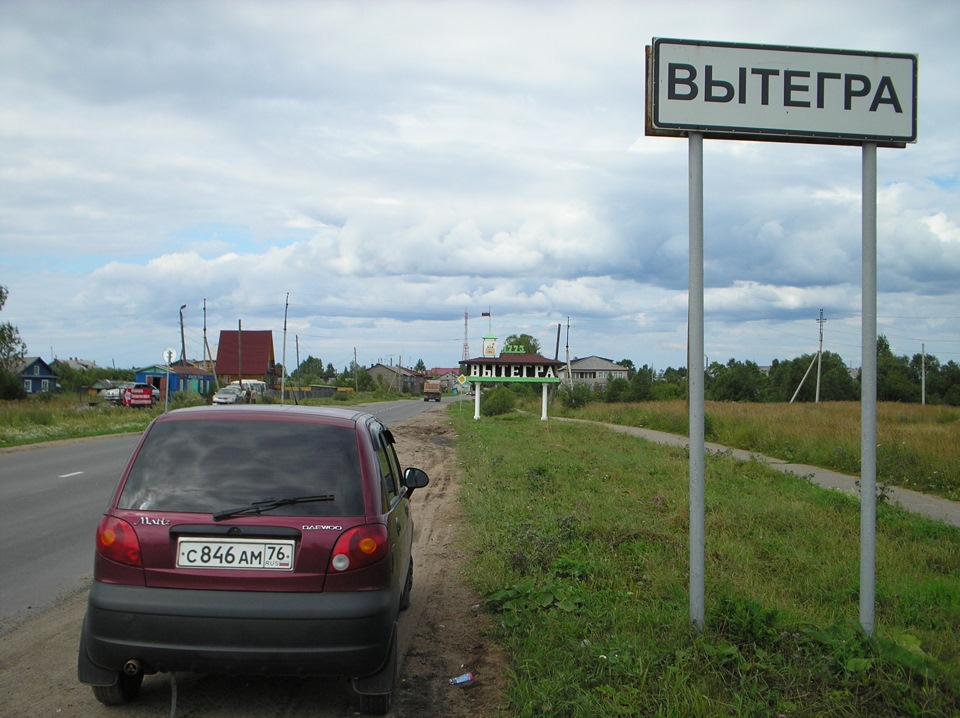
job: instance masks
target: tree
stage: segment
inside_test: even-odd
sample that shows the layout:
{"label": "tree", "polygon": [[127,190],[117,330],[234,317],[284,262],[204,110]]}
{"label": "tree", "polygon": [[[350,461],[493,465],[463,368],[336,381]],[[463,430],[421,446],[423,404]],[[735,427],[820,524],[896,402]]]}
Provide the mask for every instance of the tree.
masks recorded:
{"label": "tree", "polygon": [[849,369],[840,356],[828,351],[821,355],[821,384],[820,399],[826,401],[855,401],[859,399],[859,386],[852,376]]}
{"label": "tree", "polygon": [[357,390],[367,392],[374,391],[378,388],[374,379],[365,368],[360,367],[358,371],[357,382]]}
{"label": "tree", "polygon": [[129,369],[103,368],[73,369],[65,362],[54,362],[53,368],[58,378],[58,383],[64,391],[79,393],[85,391],[101,380],[124,381],[134,381],[136,377],[136,370]]}
{"label": "tree", "polygon": [[941,366],[940,377],[943,390],[942,398],[944,403],[953,406],[960,406],[960,366],[952,360]]}
{"label": "tree", "polygon": [[504,341],[504,346],[517,347],[523,347],[524,353],[540,355],[541,351],[540,344],[538,340],[528,334],[521,334],[517,335],[511,335]]}
{"label": "tree", "polygon": [[657,400],[669,400],[682,399],[686,396],[687,390],[687,371],[685,367],[675,368],[669,367],[659,374],[659,376],[655,382],[653,388],[653,398]]}
{"label": "tree", "polygon": [[[26,346],[20,337],[18,329],[10,323],[0,323],[0,399],[20,399],[24,397],[25,393],[16,373],[26,353]],[[0,310],[4,307],[8,294],[6,286],[0,286]]]}
{"label": "tree", "polygon": [[912,402],[918,402],[920,398],[920,383],[915,381],[907,356],[897,357],[893,354],[888,341],[884,335],[879,335],[877,342],[877,401]]}
{"label": "tree", "polygon": [[609,380],[606,385],[603,395],[604,401],[611,403],[616,403],[628,401],[628,397],[630,389],[630,381],[621,377],[616,377]]}
{"label": "tree", "polygon": [[420,373],[425,373],[427,369],[425,363],[422,358],[419,359],[414,368],[414,371]]}
{"label": "tree", "polygon": [[[0,324],[0,367],[15,376],[20,364],[26,353],[26,346],[20,337],[18,329],[10,323]],[[0,286],[0,311],[5,304],[8,296],[8,289],[4,286]]]}
{"label": "tree", "polygon": [[297,368],[292,375],[300,385],[318,383],[323,376],[324,372],[323,364],[321,359],[309,355]]}
{"label": "tree", "polygon": [[758,365],[751,361],[740,362],[731,358],[724,368],[716,362],[710,366],[714,371],[710,389],[710,398],[717,401],[733,401],[760,402],[765,393],[766,376],[760,370]]}
{"label": "tree", "polygon": [[648,401],[654,399],[653,382],[654,374],[653,369],[644,364],[640,369],[635,372],[629,381],[629,386],[628,399],[631,401]]}
{"label": "tree", "polygon": [[625,368],[628,370],[628,379],[633,376],[636,371],[635,365],[632,360],[625,358],[614,363]]}
{"label": "tree", "polygon": [[[783,361],[773,360],[768,377],[767,401],[788,402],[796,395],[796,402],[812,402],[816,400],[816,354],[806,354],[792,360]],[[852,377],[848,368],[838,354],[827,351],[820,356],[820,369],[821,375],[820,400],[825,401],[856,401],[859,397],[859,385]],[[797,394],[802,380],[804,384]],[[805,373],[808,377],[803,381]]]}

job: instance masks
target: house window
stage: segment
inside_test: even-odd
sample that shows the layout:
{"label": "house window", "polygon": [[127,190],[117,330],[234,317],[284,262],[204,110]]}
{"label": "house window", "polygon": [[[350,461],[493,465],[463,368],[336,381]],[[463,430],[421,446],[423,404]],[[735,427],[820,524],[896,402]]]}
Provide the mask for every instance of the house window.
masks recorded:
{"label": "house window", "polygon": [[49,380],[44,378],[41,382],[41,392],[45,392],[43,393],[49,392]]}
{"label": "house window", "polygon": [[24,389],[26,393],[32,393],[32,382],[28,379],[27,379],[23,381],[23,383]]}
{"label": "house window", "polygon": [[35,376],[39,376],[40,372],[40,368],[38,364],[33,367],[33,373]]}

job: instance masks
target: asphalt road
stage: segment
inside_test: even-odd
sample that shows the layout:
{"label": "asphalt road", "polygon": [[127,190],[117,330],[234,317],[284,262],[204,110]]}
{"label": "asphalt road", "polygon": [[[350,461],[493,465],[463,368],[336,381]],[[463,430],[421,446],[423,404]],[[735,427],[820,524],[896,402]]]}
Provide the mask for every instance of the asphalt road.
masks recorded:
{"label": "asphalt road", "polygon": [[[0,452],[0,547],[0,636],[53,603],[62,595],[68,595],[86,586],[92,577],[95,529],[118,478],[138,439],[139,433],[85,440],[54,442]],[[430,404],[422,401],[404,400],[365,405],[363,409],[379,416],[388,426],[422,412]]]}
{"label": "asphalt road", "polygon": [[95,528],[117,479],[137,440],[139,435],[121,435],[90,440],[57,442],[0,453],[0,503],[3,519],[0,523],[0,617],[0,635],[56,599],[59,594],[77,589],[89,576],[93,565]]}

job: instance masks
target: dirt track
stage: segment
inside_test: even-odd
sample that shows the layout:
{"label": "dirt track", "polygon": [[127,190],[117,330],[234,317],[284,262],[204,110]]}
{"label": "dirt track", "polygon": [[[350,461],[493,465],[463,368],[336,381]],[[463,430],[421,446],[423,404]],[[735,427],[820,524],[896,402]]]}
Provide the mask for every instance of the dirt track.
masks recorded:
{"label": "dirt track", "polygon": [[[453,449],[453,434],[445,418],[445,405],[434,405],[413,419],[392,424],[402,465],[422,467],[430,476],[430,486],[414,495],[413,509],[416,531],[414,542],[415,580],[412,607],[400,617],[401,682],[391,715],[407,718],[473,718],[497,716],[503,686],[505,659],[496,646],[483,636],[491,619],[474,608],[480,599],[464,583],[456,540],[460,518],[456,495],[458,468]],[[175,687],[168,675],[146,677],[139,699],[124,708],[106,708],[95,700],[90,689],[76,681],[76,648],[86,600],[86,590],[62,597],[54,606],[0,638],[0,716],[6,718],[53,716],[61,718],[144,718],[175,715],[179,718],[200,717],[261,718],[269,716],[326,718],[356,715],[356,705],[348,684],[345,680],[232,678],[177,673]],[[461,687],[450,686],[449,678],[468,671],[478,676],[474,683]]]}

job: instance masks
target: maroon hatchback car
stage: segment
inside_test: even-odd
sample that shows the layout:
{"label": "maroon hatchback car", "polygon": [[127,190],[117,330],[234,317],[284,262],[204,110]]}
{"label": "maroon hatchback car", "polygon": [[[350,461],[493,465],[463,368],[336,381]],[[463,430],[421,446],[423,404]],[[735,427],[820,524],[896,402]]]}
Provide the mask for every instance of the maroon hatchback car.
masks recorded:
{"label": "maroon hatchback car", "polygon": [[253,405],[183,409],[160,416],[147,429],[125,468],[96,533],[94,576],[79,648],[78,676],[103,704],[122,704],[137,696],[144,674],[177,671],[262,675],[345,676],[352,679],[363,713],[382,714],[389,710],[397,677],[397,613],[409,604],[413,575],[410,495],[429,481],[420,469],[401,469],[390,430],[372,415],[354,410],[288,406]]}

